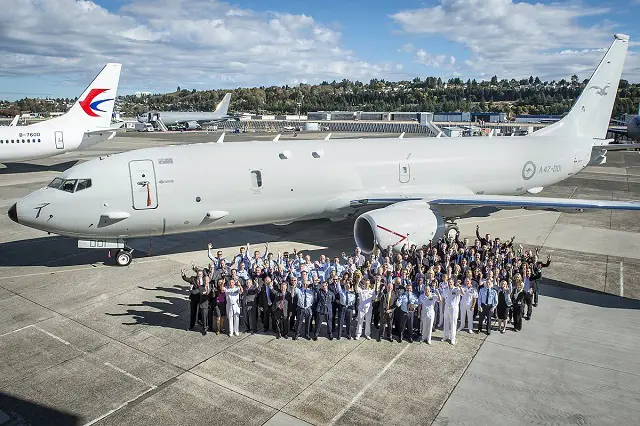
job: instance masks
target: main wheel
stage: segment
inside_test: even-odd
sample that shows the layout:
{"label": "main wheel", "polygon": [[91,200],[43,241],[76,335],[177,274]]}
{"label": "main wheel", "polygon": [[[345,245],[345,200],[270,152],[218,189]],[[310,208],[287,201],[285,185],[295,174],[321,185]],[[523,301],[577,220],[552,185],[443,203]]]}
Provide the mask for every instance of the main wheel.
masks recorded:
{"label": "main wheel", "polygon": [[131,263],[132,259],[132,255],[128,252],[123,250],[119,250],[116,254],[115,258],[117,266],[127,266]]}
{"label": "main wheel", "polygon": [[452,225],[448,225],[446,229],[446,234],[447,238],[451,241],[455,241],[457,233],[459,232],[459,228],[454,224]]}

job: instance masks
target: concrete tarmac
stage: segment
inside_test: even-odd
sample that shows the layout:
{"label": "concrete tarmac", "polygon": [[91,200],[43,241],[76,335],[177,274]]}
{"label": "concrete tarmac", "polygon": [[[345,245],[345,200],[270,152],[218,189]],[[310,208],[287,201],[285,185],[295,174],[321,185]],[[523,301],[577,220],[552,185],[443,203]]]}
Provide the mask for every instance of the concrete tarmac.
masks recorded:
{"label": "concrete tarmac", "polygon": [[[74,163],[105,154],[143,147],[216,140],[218,132],[174,134],[125,134],[85,151],[0,168],[0,410],[0,425],[165,425],[211,423],[227,425],[518,424],[635,424],[640,417],[639,344],[640,296],[640,226],[637,213],[601,211],[576,214],[511,210],[460,221],[461,234],[474,239],[475,227],[505,239],[516,236],[516,243],[528,247],[542,246],[541,256],[552,255],[552,265],[546,269],[539,305],[521,333],[459,334],[455,347],[440,341],[442,331],[436,331],[433,345],[345,340],[277,340],[271,333],[245,334],[235,337],[187,331],[190,310],[185,286],[178,274],[193,261],[204,265],[209,240],[229,257],[248,242],[262,251],[267,241],[271,250],[308,250],[313,257],[353,250],[352,222],[313,221],[283,226],[268,225],[244,229],[185,234],[132,242],[136,257],[128,268],[115,267],[105,251],[78,250],[73,239],[45,234],[10,222],[5,212],[15,200],[42,186]],[[624,200],[640,199],[640,154],[612,153],[607,164],[590,168],[561,184],[545,189],[541,195]],[[227,142],[258,138],[273,139],[273,134],[226,135]]]}

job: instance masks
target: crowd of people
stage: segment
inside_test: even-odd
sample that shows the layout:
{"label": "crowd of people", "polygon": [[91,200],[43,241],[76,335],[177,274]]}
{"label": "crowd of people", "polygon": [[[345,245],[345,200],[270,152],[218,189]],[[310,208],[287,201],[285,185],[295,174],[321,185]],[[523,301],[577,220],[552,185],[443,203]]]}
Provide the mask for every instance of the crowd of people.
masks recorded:
{"label": "crowd of people", "polygon": [[443,329],[443,339],[455,345],[457,332],[465,330],[471,334],[477,317],[476,331],[490,333],[495,329],[493,321],[497,316],[497,332],[506,333],[508,323],[516,333],[522,329],[523,318],[529,320],[538,301],[537,283],[542,275],[542,269],[550,265],[550,254],[543,263],[539,258],[539,248],[534,251],[513,247],[514,238],[504,242],[487,234],[482,238],[477,226],[475,242],[459,239],[459,231],[454,239],[444,238],[435,243],[420,247],[404,245],[397,254],[391,246],[365,257],[357,247],[350,256],[344,253],[331,259],[322,254],[315,262],[310,255],[297,251],[272,254],[266,244],[263,252],[256,250],[249,256],[250,246],[242,247],[232,259],[226,260],[219,249],[214,256],[212,243],[208,245],[209,266],[201,267],[191,263],[195,275],[189,276],[182,269],[182,277],[188,283],[191,308],[189,330],[193,330],[197,323],[202,325],[202,335],[211,332],[239,336],[241,321],[244,332],[257,333],[259,325],[265,333],[272,331],[277,338],[310,339],[317,340],[323,326],[328,339],[372,338],[371,328],[379,329],[376,339],[423,341],[430,345],[432,334],[436,327]]}

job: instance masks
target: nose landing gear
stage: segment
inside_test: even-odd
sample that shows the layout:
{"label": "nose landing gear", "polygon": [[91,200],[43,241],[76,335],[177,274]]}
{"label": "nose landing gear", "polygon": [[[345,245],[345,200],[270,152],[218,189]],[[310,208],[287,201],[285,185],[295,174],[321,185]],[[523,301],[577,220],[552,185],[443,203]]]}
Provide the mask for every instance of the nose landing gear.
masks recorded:
{"label": "nose landing gear", "polygon": [[449,241],[455,241],[457,235],[459,231],[459,229],[455,223],[451,223],[447,225],[445,229],[445,235]]}
{"label": "nose landing gear", "polygon": [[125,246],[125,249],[121,249],[116,252],[115,259],[117,265],[120,266],[127,266],[131,263],[132,259],[132,257],[133,249]]}

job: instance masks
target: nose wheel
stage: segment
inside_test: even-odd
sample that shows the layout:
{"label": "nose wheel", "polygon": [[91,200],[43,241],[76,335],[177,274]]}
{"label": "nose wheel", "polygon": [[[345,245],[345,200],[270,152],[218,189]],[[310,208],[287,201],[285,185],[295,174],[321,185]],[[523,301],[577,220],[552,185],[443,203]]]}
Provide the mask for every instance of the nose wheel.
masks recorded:
{"label": "nose wheel", "polygon": [[132,259],[132,254],[133,250],[132,249],[130,250],[120,250],[116,253],[115,260],[117,265],[120,266],[127,266],[131,263]]}

